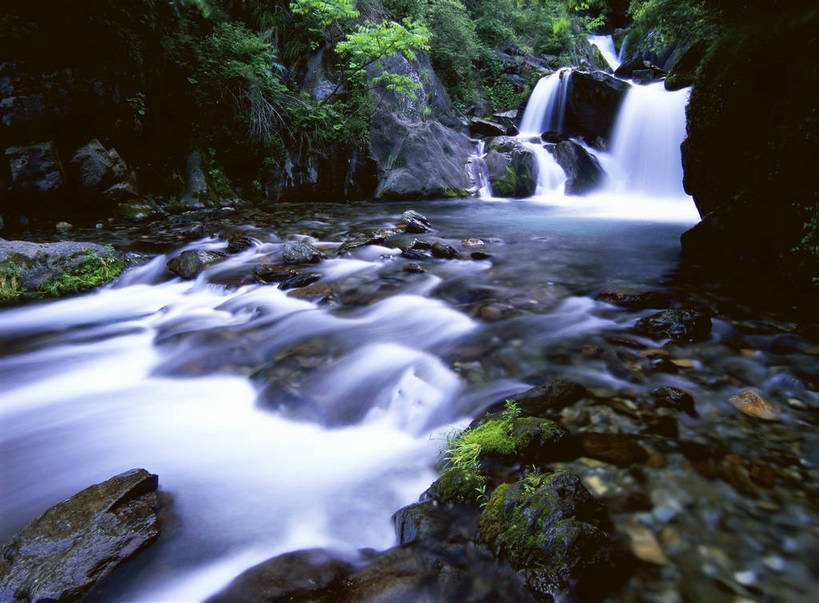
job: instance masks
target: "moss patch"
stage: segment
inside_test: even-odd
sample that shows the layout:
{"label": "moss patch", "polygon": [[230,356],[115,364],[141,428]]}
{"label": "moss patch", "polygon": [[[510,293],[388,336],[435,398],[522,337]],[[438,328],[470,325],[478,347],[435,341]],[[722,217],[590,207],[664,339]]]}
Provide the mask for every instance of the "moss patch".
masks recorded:
{"label": "moss patch", "polygon": [[10,303],[19,297],[23,292],[21,285],[22,274],[19,268],[13,264],[7,264],[0,269],[0,304]]}
{"label": "moss patch", "polygon": [[95,251],[85,251],[70,257],[84,256],[80,264],[67,270],[57,278],[41,283],[39,287],[39,293],[51,296],[58,296],[83,292],[109,282],[119,275],[125,267],[125,262],[117,257],[111,256],[100,257]]}

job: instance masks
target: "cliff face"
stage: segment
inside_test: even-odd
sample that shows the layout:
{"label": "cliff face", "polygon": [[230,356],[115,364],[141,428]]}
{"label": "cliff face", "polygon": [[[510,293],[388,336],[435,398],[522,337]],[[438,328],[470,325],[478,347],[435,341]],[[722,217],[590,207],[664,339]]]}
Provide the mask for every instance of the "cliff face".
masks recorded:
{"label": "cliff face", "polygon": [[682,146],[685,189],[693,196],[703,221],[682,236],[684,260],[698,269],[725,278],[736,277],[805,284],[817,275],[816,260],[819,175],[819,120],[816,103],[819,81],[817,74],[819,11],[815,10],[777,16],[774,21],[739,24],[728,30],[711,46],[697,74],[687,113],[687,138]]}

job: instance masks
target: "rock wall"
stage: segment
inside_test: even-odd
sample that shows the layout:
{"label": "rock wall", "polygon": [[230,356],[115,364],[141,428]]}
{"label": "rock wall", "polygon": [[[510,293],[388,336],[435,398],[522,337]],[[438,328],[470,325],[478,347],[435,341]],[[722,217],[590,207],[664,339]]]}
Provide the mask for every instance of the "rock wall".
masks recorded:
{"label": "rock wall", "polygon": [[819,217],[819,116],[816,104],[816,92],[819,88],[817,73],[819,10],[781,17],[764,25],[740,24],[725,33],[709,50],[698,72],[687,112],[687,137],[682,146],[685,188],[694,198],[703,221],[681,237],[685,261],[698,270],[726,279],[752,277],[754,282],[809,282],[817,273],[817,221]]}

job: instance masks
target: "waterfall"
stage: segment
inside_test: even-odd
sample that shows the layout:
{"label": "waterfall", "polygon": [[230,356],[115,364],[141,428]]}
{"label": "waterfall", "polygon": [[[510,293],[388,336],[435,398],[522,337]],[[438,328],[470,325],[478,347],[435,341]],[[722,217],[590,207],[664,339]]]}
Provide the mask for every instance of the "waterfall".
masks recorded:
{"label": "waterfall", "polygon": [[685,197],[682,185],[682,171],[680,146],[686,135],[685,109],[690,89],[673,92],[666,91],[662,82],[645,86],[632,86],[629,90],[617,117],[612,137],[611,154],[612,184],[617,190],[671,197]]}
{"label": "waterfall", "polygon": [[526,107],[520,129],[520,136],[528,138],[534,136],[538,136],[545,131],[562,131],[563,125],[570,68],[563,68],[550,75],[539,80],[532,93]]}
{"label": "waterfall", "polygon": [[482,199],[492,199],[493,193],[488,168],[485,158],[486,157],[485,142],[482,140],[478,142],[475,155],[470,159],[472,166],[472,171],[474,179],[478,187],[478,196]]}
{"label": "waterfall", "polygon": [[623,39],[617,58],[618,61],[621,65],[626,59],[625,53],[629,36],[629,34],[626,34]]}
{"label": "waterfall", "polygon": [[620,66],[621,62],[615,49],[614,41],[611,35],[606,36],[600,35],[590,35],[587,39],[590,44],[597,47],[612,70],[616,70]]}

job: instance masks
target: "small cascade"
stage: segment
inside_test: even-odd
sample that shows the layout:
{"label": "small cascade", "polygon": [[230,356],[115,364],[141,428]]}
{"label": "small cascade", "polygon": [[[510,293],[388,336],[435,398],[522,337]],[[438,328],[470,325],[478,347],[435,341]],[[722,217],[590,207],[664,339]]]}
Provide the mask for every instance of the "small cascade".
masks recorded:
{"label": "small cascade", "polygon": [[488,166],[486,162],[486,152],[485,148],[486,144],[484,140],[478,142],[475,155],[470,159],[473,178],[478,188],[478,197],[481,199],[491,199],[493,195],[489,173]]}
{"label": "small cascade", "polygon": [[564,118],[568,84],[571,68],[563,68],[550,75],[541,79],[535,87],[526,107],[520,128],[520,137],[540,136],[544,131],[562,131]]}
{"label": "small cascade", "polygon": [[622,61],[620,59],[615,49],[614,39],[611,35],[606,36],[600,35],[590,35],[587,39],[590,44],[597,47],[613,71],[619,67]]}
{"label": "small cascade", "polygon": [[566,175],[563,169],[557,162],[553,155],[544,148],[542,144],[528,141],[522,141],[522,144],[532,151],[536,158],[538,171],[537,176],[537,185],[534,197],[540,197],[562,193],[566,179]]}
{"label": "small cascade", "polygon": [[685,109],[690,89],[673,92],[666,91],[662,82],[645,86],[631,86],[618,115],[612,138],[611,153],[612,185],[620,192],[631,192],[670,197],[684,197],[680,146],[686,135]]}

